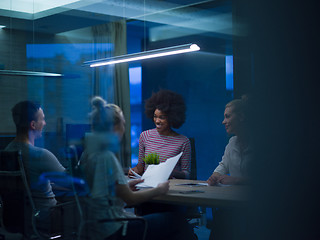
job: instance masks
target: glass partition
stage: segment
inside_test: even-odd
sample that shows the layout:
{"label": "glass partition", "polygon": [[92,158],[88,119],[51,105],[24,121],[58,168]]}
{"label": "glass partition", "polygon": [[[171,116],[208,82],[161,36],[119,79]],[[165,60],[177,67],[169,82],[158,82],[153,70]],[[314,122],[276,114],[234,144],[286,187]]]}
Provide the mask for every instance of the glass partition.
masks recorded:
{"label": "glass partition", "polygon": [[[125,53],[132,53],[190,43],[197,43],[202,50],[193,53],[150,60],[144,60],[128,65],[127,70],[131,85],[130,93],[131,109],[131,151],[134,157],[132,163],[136,165],[138,140],[141,131],[154,127],[152,121],[144,116],[144,101],[160,88],[167,88],[182,94],[188,106],[186,123],[177,132],[195,138],[198,163],[198,175],[204,179],[208,176],[221,158],[227,137],[221,124],[224,106],[233,97],[230,85],[230,75],[226,76],[226,70],[230,63],[227,59],[233,55],[233,41],[237,36],[232,19],[232,0],[220,1],[174,0],[160,1],[126,0],[122,1],[112,0],[67,0],[63,1],[13,0],[2,0],[0,4],[0,98],[1,102],[0,113],[4,122],[0,126],[0,133],[5,136],[14,134],[15,130],[10,110],[16,102],[27,99],[40,102],[44,109],[47,121],[44,138],[38,142],[59,156],[60,148],[66,145],[66,124],[89,124],[88,115],[90,109],[90,97],[102,94],[110,103],[118,96],[117,89],[124,87],[115,80],[115,66],[103,67],[95,69],[83,65],[83,62],[93,60],[99,57],[110,57],[118,54],[117,46],[125,43]],[[116,42],[113,33],[120,27],[116,23],[125,21],[125,36]],[[48,73],[62,74],[60,76],[47,77]],[[134,79],[140,79],[138,85]],[[210,159],[209,163],[204,161]]]}

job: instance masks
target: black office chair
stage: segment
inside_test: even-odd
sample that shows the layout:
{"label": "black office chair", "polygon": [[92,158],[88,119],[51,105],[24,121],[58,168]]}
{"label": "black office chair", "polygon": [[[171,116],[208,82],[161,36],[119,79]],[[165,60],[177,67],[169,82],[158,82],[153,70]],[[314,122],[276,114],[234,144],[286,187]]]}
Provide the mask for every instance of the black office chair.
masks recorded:
{"label": "black office chair", "polygon": [[[54,238],[67,239],[71,239],[72,232],[69,236],[62,228],[63,223],[62,219],[56,219],[54,226],[55,232],[46,232],[46,233],[39,231],[37,224],[37,220],[40,214],[40,210],[37,209],[33,200],[28,181],[28,178],[25,171],[20,151],[0,151],[0,198],[1,196],[0,210],[1,228],[8,233],[21,233],[25,239],[33,238],[40,239],[50,239]],[[56,205],[52,209],[57,209],[59,213],[60,218],[63,214],[64,208],[69,206],[73,203],[69,202]]]}
{"label": "black office chair", "polygon": [[197,178],[197,168],[196,157],[195,140],[194,138],[189,138],[190,143],[191,147],[191,164],[190,179],[192,180],[196,180]]}
{"label": "black office chair", "polygon": [[92,220],[88,220],[86,215],[87,211],[91,211],[86,207],[88,207],[85,202],[85,198],[90,198],[90,190],[86,182],[83,178],[83,174],[80,168],[80,162],[78,158],[77,150],[75,146],[71,145],[71,146],[66,147],[65,152],[68,153],[67,156],[69,164],[68,168],[71,175],[65,174],[65,180],[60,172],[56,175],[53,173],[44,174],[44,177],[57,184],[67,188],[68,187],[73,190],[71,195],[75,197],[74,198],[77,205],[78,214],[80,222],[79,223],[77,233],[77,240],[86,240],[86,239],[90,240],[90,234],[87,230],[86,226],[90,224],[99,224],[107,222],[132,221],[132,220],[139,221],[143,224],[144,228],[142,240],[144,240],[146,236],[147,228],[147,223],[145,219],[141,217],[134,217],[118,218],[108,219]]}
{"label": "black office chair", "polygon": [[[200,207],[188,207],[187,210],[186,217],[193,227],[197,227],[196,228],[205,224],[204,221],[204,220],[206,217],[206,208]],[[190,179],[193,180],[197,180],[197,165],[196,156],[195,139],[192,137],[189,138],[189,139],[191,147],[191,164]]]}
{"label": "black office chair", "polygon": [[[7,235],[16,233],[18,238],[24,232],[23,225],[23,218],[19,217],[19,213],[24,212],[24,206],[23,202],[23,197],[21,184],[22,178],[18,180],[18,176],[21,176],[19,170],[19,166],[16,165],[17,162],[3,162],[3,154],[0,150],[0,223],[1,233],[4,240]],[[18,158],[18,153],[13,153],[15,154],[10,154],[10,158]],[[16,187],[20,192],[14,190]],[[7,170],[12,169],[9,171]],[[13,170],[13,172],[10,171]]]}
{"label": "black office chair", "polygon": [[[67,166],[66,166],[70,175],[74,177],[78,177],[82,178],[83,176],[83,174],[80,168],[80,162],[78,150],[77,146],[76,146],[72,144],[64,148],[64,156],[66,160],[67,164]],[[82,152],[81,153],[82,155]]]}
{"label": "black office chair", "polygon": [[[80,203],[82,207],[83,215],[83,217],[81,225],[79,225],[78,240],[89,240],[91,239],[91,235],[90,231],[87,230],[87,226],[90,224],[101,224],[107,222],[115,222],[134,221],[139,221],[142,223],[143,227],[143,231],[141,240],[145,240],[147,229],[147,222],[144,218],[140,217],[130,217],[120,218],[106,219],[92,220],[88,220],[86,214],[91,209],[86,209],[87,205],[80,198]],[[126,232],[123,233],[126,234]]]}

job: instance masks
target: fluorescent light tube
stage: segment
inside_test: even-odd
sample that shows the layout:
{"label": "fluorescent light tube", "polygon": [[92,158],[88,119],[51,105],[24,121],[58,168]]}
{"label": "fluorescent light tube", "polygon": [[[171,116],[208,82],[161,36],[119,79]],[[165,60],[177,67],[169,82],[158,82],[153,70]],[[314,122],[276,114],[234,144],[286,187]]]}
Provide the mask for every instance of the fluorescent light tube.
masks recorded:
{"label": "fluorescent light tube", "polygon": [[7,75],[22,76],[26,76],[43,77],[61,77],[64,75],[60,74],[54,73],[41,72],[27,71],[9,70],[0,70],[0,75]]}
{"label": "fluorescent light tube", "polygon": [[159,57],[178,54],[196,51],[200,50],[199,46],[195,44],[186,44],[182,45],[170,47],[160,49],[152,50],[136,53],[119,56],[114,57],[95,60],[84,62],[84,65],[88,65],[91,67],[96,67],[114,64],[134,61]]}

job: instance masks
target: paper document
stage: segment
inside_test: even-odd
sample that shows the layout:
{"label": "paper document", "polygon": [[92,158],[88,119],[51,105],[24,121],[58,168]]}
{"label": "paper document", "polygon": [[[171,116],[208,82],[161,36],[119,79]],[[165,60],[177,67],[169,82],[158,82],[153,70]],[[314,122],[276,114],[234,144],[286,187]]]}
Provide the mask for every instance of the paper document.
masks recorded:
{"label": "paper document", "polygon": [[163,162],[157,165],[149,165],[148,167],[144,173],[141,178],[145,181],[136,185],[138,188],[147,187],[155,187],[160,183],[167,181],[169,177],[177,163],[183,153],[182,151],[181,153],[174,157],[170,158],[167,159],[166,162]]}

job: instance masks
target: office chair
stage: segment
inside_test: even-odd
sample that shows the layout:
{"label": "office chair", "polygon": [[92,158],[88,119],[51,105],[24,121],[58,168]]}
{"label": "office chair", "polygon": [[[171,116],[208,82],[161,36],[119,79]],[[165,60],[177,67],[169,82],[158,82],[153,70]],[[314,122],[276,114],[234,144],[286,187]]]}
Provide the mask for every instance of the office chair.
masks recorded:
{"label": "office chair", "polygon": [[[1,195],[0,212],[1,226],[6,232],[13,233],[21,233],[25,239],[33,238],[40,239],[50,239],[55,238],[66,239],[71,238],[71,232],[69,237],[62,229],[59,223],[63,224],[60,218],[55,220],[60,226],[53,225],[58,228],[58,231],[53,233],[44,233],[40,231],[37,226],[37,220],[40,215],[40,210],[36,208],[35,204],[33,200],[22,158],[21,151],[0,151],[0,197]],[[66,203],[58,204],[51,209],[56,209],[60,216],[63,215],[64,208],[69,206],[73,203]]]}
{"label": "office chair", "polygon": [[74,196],[75,201],[77,206],[77,214],[74,214],[79,218],[78,229],[75,235],[74,239],[83,240],[90,240],[91,238],[90,234],[85,227],[89,224],[99,224],[107,222],[132,221],[133,220],[142,222],[144,228],[142,240],[145,239],[147,227],[147,223],[145,219],[138,217],[133,217],[117,218],[109,219],[89,220],[87,219],[86,212],[91,210],[86,208],[85,198],[90,197],[90,190],[86,182],[82,179],[77,177],[73,177],[67,173],[53,172],[45,173],[40,176],[42,180],[46,179],[53,182],[62,188],[67,189],[71,189],[63,196]]}
{"label": "office chair", "polygon": [[77,156],[78,154],[79,158],[84,150],[84,142],[85,134],[89,132],[91,132],[91,125],[89,124],[66,124],[66,138],[67,148],[66,148],[67,150],[69,146],[73,146],[75,147],[77,151]]}
{"label": "office chair", "polygon": [[78,151],[78,147],[73,144],[64,148],[64,153],[67,164],[67,169],[71,176],[80,178],[84,175],[83,174],[80,168],[79,150]]}
{"label": "office chair", "polygon": [[[186,217],[193,227],[197,227],[196,228],[205,224],[204,218],[205,220],[206,216],[206,208],[200,207],[188,207],[187,210]],[[191,164],[190,179],[193,180],[197,180],[197,165],[196,156],[195,139],[192,137],[189,138],[191,149]]]}
{"label": "office chair", "polygon": [[[40,239],[42,237],[35,226],[35,218],[39,215],[39,211],[36,209],[33,201],[22,161],[21,152],[10,152],[0,151],[0,185],[1,207],[1,226],[8,232],[16,233],[17,232],[27,236],[27,230],[24,222],[31,222],[33,234]],[[31,214],[28,213],[31,208]]]}
{"label": "office chair", "polygon": [[[99,224],[107,222],[132,221],[132,220],[139,221],[143,224],[144,228],[142,240],[144,240],[146,236],[147,227],[147,223],[145,219],[141,217],[130,217],[122,218],[106,219],[92,220],[88,220],[86,216],[86,212],[91,210],[86,208],[85,199],[90,197],[90,190],[86,182],[82,177],[82,172],[79,165],[80,164],[77,153],[77,150],[75,146],[71,145],[71,146],[66,147],[65,152],[68,153],[67,156],[69,164],[68,168],[70,171],[70,175],[66,173],[46,173],[42,174],[40,178],[48,179],[63,188],[72,190],[71,193],[69,191],[69,196],[73,196],[77,206],[77,216],[79,216],[79,221],[77,233],[77,238],[78,240],[82,239],[89,240],[90,236],[86,230],[86,226],[89,224]],[[71,175],[76,174],[76,177]]]}
{"label": "office chair", "polygon": [[191,164],[190,179],[193,180],[197,180],[197,169],[196,156],[195,143],[195,139],[193,138],[189,138],[191,149]]}

